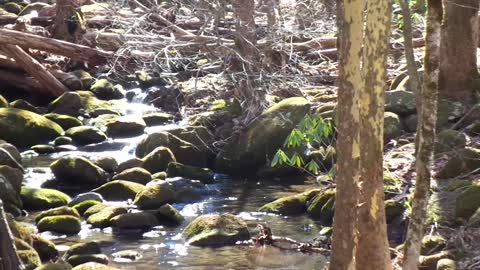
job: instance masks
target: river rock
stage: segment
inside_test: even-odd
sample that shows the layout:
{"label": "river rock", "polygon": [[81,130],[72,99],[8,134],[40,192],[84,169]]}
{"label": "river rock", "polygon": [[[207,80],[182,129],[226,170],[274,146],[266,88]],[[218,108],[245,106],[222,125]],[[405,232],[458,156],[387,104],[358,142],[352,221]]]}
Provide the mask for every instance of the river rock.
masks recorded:
{"label": "river rock", "polygon": [[35,222],[37,222],[37,223],[43,218],[49,216],[69,215],[75,217],[80,218],[80,215],[77,210],[67,206],[63,206],[59,207],[40,212],[40,213],[35,216]]}
{"label": "river rock", "polygon": [[145,170],[144,168],[136,167],[134,168],[128,169],[121,172],[117,174],[112,177],[112,180],[124,180],[133,182],[145,185],[146,184],[152,180],[152,176],[149,171]]}
{"label": "river rock", "polygon": [[404,116],[416,113],[416,105],[415,96],[413,92],[401,90],[395,90],[393,91],[389,91],[385,92],[385,111],[394,113],[398,115]]}
{"label": "river rock", "polygon": [[94,79],[91,75],[91,74],[83,70],[79,70],[81,69],[70,72],[78,78],[79,78],[82,83],[82,84],[85,89],[89,89],[90,88],[92,84]]}
{"label": "river rock", "polygon": [[39,210],[43,210],[57,207],[67,205],[72,200],[69,196],[64,193],[57,190],[51,189],[40,189],[30,188],[23,186],[21,190],[21,198],[26,209]]}
{"label": "river rock", "polygon": [[11,102],[9,107],[24,110],[29,111],[37,114],[41,114],[41,111],[33,105],[26,101],[22,99],[19,99],[12,102]]}
{"label": "river rock", "polygon": [[77,234],[81,229],[81,223],[79,218],[69,215],[60,215],[58,216],[48,216],[43,218],[38,222],[37,227],[40,232],[49,231],[68,235]]}
{"label": "river rock", "polygon": [[0,175],[4,176],[6,179],[12,186],[16,193],[20,193],[21,187],[23,180],[23,172],[19,169],[4,165],[0,165]]}
{"label": "river rock", "polygon": [[120,270],[117,268],[111,267],[106,265],[94,262],[87,262],[89,263],[82,264],[75,267],[71,270]]}
{"label": "river rock", "polygon": [[446,243],[447,243],[446,239],[439,235],[426,235],[422,238],[421,245],[421,255],[430,255],[438,252],[442,250],[446,247]]}
{"label": "river rock", "polygon": [[202,126],[187,126],[185,127],[178,127],[173,129],[169,129],[168,132],[173,135],[191,144],[197,148],[201,151],[207,154],[212,154],[212,145],[215,141],[215,138],[211,132],[206,128]]}
{"label": "river rock", "polygon": [[214,175],[213,171],[207,168],[202,168],[185,165],[177,162],[169,162],[167,170],[167,175],[170,177],[175,177],[177,176],[200,181],[204,183],[214,183]]}
{"label": "river rock", "polygon": [[72,245],[68,250],[65,255],[67,257],[77,255],[96,254],[100,254],[101,252],[101,248],[100,246],[97,242],[91,241],[88,242],[80,243]]}
{"label": "river rock", "polygon": [[106,208],[110,206],[104,203],[100,203],[95,205],[94,205],[87,209],[83,214],[84,218],[88,218],[90,216],[100,212],[101,211]]}
{"label": "river rock", "polygon": [[31,147],[31,151],[32,150],[37,153],[41,155],[42,154],[49,154],[54,153],[56,152],[56,148],[54,146],[46,144],[42,144],[38,145],[35,145]]}
{"label": "river rock", "polygon": [[162,146],[170,149],[175,156],[176,160],[177,161],[187,165],[202,167],[207,167],[208,163],[208,155],[192,144],[185,141],[170,133],[166,132],[157,132],[151,134],[141,141],[136,150],[136,156],[142,158],[146,156],[157,148]]}
{"label": "river rock", "polygon": [[147,95],[144,100],[145,103],[150,104],[158,108],[161,108],[163,111],[171,113],[177,113],[179,110],[179,106],[183,105],[184,99],[183,95],[179,89],[174,86],[161,86],[149,89]]}
{"label": "river rock", "polygon": [[178,210],[171,205],[167,203],[156,210],[151,210],[151,211],[156,217],[161,224],[168,225],[177,225],[181,224],[184,220],[184,218]]}
{"label": "river rock", "polygon": [[142,258],[143,256],[138,251],[132,250],[125,250],[117,252],[116,252],[111,255],[117,260],[133,262],[138,260]]}
{"label": "river rock", "polygon": [[335,189],[329,189],[322,192],[315,196],[312,201],[309,205],[307,211],[310,217],[317,219],[326,224],[331,224],[333,216],[333,206],[335,199]]}
{"label": "river rock", "polygon": [[95,201],[102,202],[104,201],[102,195],[99,194],[94,192],[85,192],[87,193],[82,193],[75,196],[70,203],[69,206],[72,206],[81,203],[85,201],[91,200]]}
{"label": "river rock", "polygon": [[385,112],[384,115],[384,142],[386,143],[393,139],[394,139],[400,136],[403,128],[402,124],[398,115],[392,112]]}
{"label": "river rock", "polygon": [[301,97],[294,98],[287,98],[276,104],[260,115],[256,121],[248,128],[247,132],[236,141],[229,144],[218,155],[215,161],[215,171],[229,174],[246,175],[252,175],[256,173],[257,169],[266,163],[267,159],[271,159],[279,148],[283,146],[284,140],[309,111],[310,107],[310,103],[305,99]]}
{"label": "river rock", "polygon": [[143,119],[138,117],[132,116],[123,116],[111,121],[106,124],[106,132],[109,136],[114,137],[126,137],[137,136],[143,134],[146,124]]}
{"label": "river rock", "polygon": [[122,87],[116,87],[110,82],[106,79],[99,79],[91,86],[90,90],[94,93],[96,97],[103,100],[120,99],[124,98],[125,96],[125,92]]}
{"label": "river rock", "polygon": [[21,250],[17,251],[17,254],[19,258],[22,263],[25,270],[33,270],[40,266],[41,264],[41,260],[38,254],[35,250],[31,249],[29,250]]}
{"label": "river rock", "polygon": [[170,149],[166,147],[161,146],[156,148],[151,152],[143,158],[143,163],[142,167],[144,168],[151,173],[155,173],[159,172],[164,171],[166,170],[169,163],[174,161],[175,163],[176,159],[174,155]]}
{"label": "river rock", "polygon": [[77,126],[79,127],[75,127],[68,129],[65,133],[65,134],[73,139],[74,143],[81,145],[91,144],[98,143],[105,141],[107,137],[104,133],[95,127],[89,126]]}
{"label": "river rock", "polygon": [[232,245],[239,241],[250,240],[250,234],[246,223],[242,219],[230,214],[223,214],[221,215],[202,215],[191,222],[183,231],[183,236],[189,244],[197,246],[219,246]]}
{"label": "river rock", "polygon": [[67,262],[71,265],[75,267],[75,266],[80,265],[91,262],[106,265],[110,262],[107,256],[103,254],[85,254],[83,255],[74,255],[67,258]]}
{"label": "river rock", "polygon": [[75,209],[79,214],[83,216],[86,211],[91,207],[98,204],[101,204],[101,202],[93,200],[86,200],[88,201],[83,201],[74,205],[73,204],[73,209]]}
{"label": "river rock", "polygon": [[34,249],[35,249],[42,260],[42,261],[46,261],[55,260],[58,258],[59,254],[58,250],[56,248],[54,243],[38,235],[32,235],[33,240],[32,245]]}
{"label": "river rock", "polygon": [[121,101],[114,100],[110,101],[104,101],[97,99],[93,93],[89,91],[76,91],[74,92],[66,92],[61,96],[50,103],[48,107],[49,112],[61,114],[65,114],[73,116],[78,116],[84,113],[92,113],[98,109],[108,109],[116,112],[120,114],[124,112],[125,102]]}
{"label": "river rock", "polygon": [[147,126],[152,126],[163,125],[167,123],[171,122],[174,120],[174,116],[170,114],[166,113],[158,112],[154,112],[156,113],[148,113],[143,115],[142,117]]}
{"label": "river rock", "polygon": [[[98,159],[93,162],[98,166],[104,170],[109,173],[112,173],[116,171],[118,167],[118,164],[116,159],[112,157],[102,157]],[[129,179],[124,179],[127,180]]]}
{"label": "river rock", "polygon": [[440,259],[437,263],[436,270],[456,270],[457,268],[456,263],[454,260],[447,258],[443,258],[445,259]]}
{"label": "river rock", "polygon": [[3,9],[8,12],[13,13],[18,15],[21,11],[23,8],[22,6],[17,3],[13,2],[8,2],[3,5]]}
{"label": "river rock", "polygon": [[71,270],[72,268],[72,266],[70,264],[66,263],[46,263],[34,269],[37,270]]}
{"label": "river rock", "polygon": [[61,114],[52,113],[48,113],[43,116],[61,126],[64,130],[67,130],[73,127],[81,126],[84,124],[77,118],[72,116]]}
{"label": "river rock", "polygon": [[455,207],[455,214],[458,218],[462,218],[468,220],[475,212],[480,206],[480,184],[473,184],[460,193],[456,200]]}
{"label": "river rock", "polygon": [[4,108],[9,107],[9,103],[1,94],[0,96],[0,108]]}
{"label": "river rock", "polygon": [[81,157],[63,157],[51,163],[50,167],[57,180],[64,182],[72,183],[82,185],[91,185],[98,186],[103,184],[107,182],[109,176],[108,173],[85,158]]}
{"label": "river rock", "polygon": [[175,197],[175,192],[171,188],[166,185],[150,185],[152,186],[147,186],[144,190],[137,194],[135,198],[134,203],[140,209],[155,209],[160,207],[167,203],[174,201]]}
{"label": "river rock", "polygon": [[8,142],[13,144],[18,147],[26,147],[47,142],[59,136],[63,133],[63,129],[56,123],[38,114],[28,111],[10,108],[0,108],[0,128],[2,131],[0,134],[0,139],[6,140]]}
{"label": "river rock", "polygon": [[147,211],[142,211],[144,212],[139,212],[127,213],[119,215],[111,219],[111,226],[120,229],[139,229],[143,230],[148,229],[160,225],[159,221],[154,214]]}
{"label": "river rock", "polygon": [[272,202],[268,203],[261,207],[257,210],[261,212],[266,212],[279,214],[284,215],[296,215],[305,213],[307,210],[307,204],[309,200],[313,198],[317,193],[318,195],[319,190],[312,190],[314,191],[309,191],[298,194],[288,196],[280,198]]}
{"label": "river rock", "polygon": [[20,164],[22,164],[22,158],[20,153],[18,149],[13,145],[9,143],[2,141],[0,144],[0,148],[5,150]]}
{"label": "river rock", "polygon": [[57,137],[53,142],[55,146],[60,146],[69,145],[73,144],[73,142],[72,138],[65,136],[59,136],[61,137]]}
{"label": "river rock", "polygon": [[108,206],[96,213],[91,215],[87,218],[87,223],[92,225],[92,227],[97,228],[103,228],[108,227],[112,224],[110,224],[110,220],[114,217],[128,212],[126,208],[124,207]]}
{"label": "river rock", "polygon": [[101,194],[106,200],[111,201],[124,201],[129,199],[133,200],[138,193],[142,191],[146,187],[142,184],[123,180],[115,180],[107,183],[91,191]]}
{"label": "river rock", "polygon": [[451,152],[451,157],[443,166],[436,175],[436,178],[441,179],[453,178],[463,174],[469,173],[474,170],[480,167],[480,149],[469,147],[464,147],[466,148]]}
{"label": "river rock", "polygon": [[467,137],[465,133],[449,129],[440,131],[437,135],[436,140],[434,147],[435,154],[451,151],[456,151],[461,149],[465,147],[467,143]]}
{"label": "river rock", "polygon": [[4,165],[21,170],[23,172],[24,169],[20,162],[15,159],[8,151],[3,148],[0,147],[0,165]]}
{"label": "river rock", "polygon": [[116,171],[118,173],[120,173],[128,169],[134,168],[137,167],[142,167],[143,165],[143,160],[139,158],[133,158],[120,163]]}

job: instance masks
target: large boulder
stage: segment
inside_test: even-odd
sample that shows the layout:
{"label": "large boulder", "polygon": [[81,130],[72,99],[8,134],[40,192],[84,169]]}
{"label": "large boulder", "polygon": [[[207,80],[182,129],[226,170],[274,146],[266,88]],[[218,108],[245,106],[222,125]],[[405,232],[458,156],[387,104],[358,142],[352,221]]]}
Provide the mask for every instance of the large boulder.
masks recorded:
{"label": "large boulder", "polygon": [[384,142],[386,143],[393,139],[394,139],[400,136],[403,128],[402,124],[398,115],[392,112],[385,112],[384,115]]}
{"label": "large boulder", "polygon": [[143,190],[145,186],[141,184],[133,182],[121,180],[115,180],[107,183],[91,191],[101,194],[104,199],[110,201],[124,201],[130,199],[134,199],[137,194]]}
{"label": "large boulder", "polygon": [[45,143],[54,139],[62,134],[63,130],[58,124],[38,114],[28,111],[11,108],[0,108],[0,128],[3,132],[0,132],[0,139],[7,141],[18,147],[29,147],[38,144]]}
{"label": "large boulder", "polygon": [[151,181],[152,180],[152,176],[150,172],[143,168],[138,167],[134,167],[134,168],[127,169],[117,174],[112,177],[112,180],[124,180],[142,184],[144,185]]}
{"label": "large boulder", "polygon": [[42,219],[49,216],[69,215],[75,217],[80,218],[80,215],[77,210],[67,206],[63,206],[55,208],[54,208],[47,210],[41,212],[35,216],[35,222],[37,222],[37,223]]}
{"label": "large boulder", "polygon": [[49,231],[58,233],[71,235],[80,232],[81,228],[81,223],[79,218],[69,215],[61,215],[57,216],[48,216],[43,218],[38,222],[37,227],[40,232]]}
{"label": "large boulder", "polygon": [[480,184],[474,184],[467,188],[458,196],[456,200],[455,211],[456,216],[463,219],[468,220],[477,210],[480,206]]}
{"label": "large boulder", "polygon": [[117,99],[121,99],[125,97],[125,92],[121,86],[115,86],[110,82],[106,79],[99,79],[92,85],[90,89],[95,95],[97,97],[100,99],[105,100]]}
{"label": "large boulder", "polygon": [[239,241],[249,240],[250,234],[246,223],[242,219],[230,214],[223,214],[221,215],[202,215],[191,222],[183,231],[183,236],[189,244],[197,246],[219,246],[232,245]]}
{"label": "large boulder", "polygon": [[286,138],[289,134],[310,110],[310,104],[305,98],[299,97],[295,97],[283,100],[270,108],[259,116],[258,118],[238,140],[227,145],[217,157],[215,161],[215,170],[221,172],[240,175],[254,175],[258,168],[265,164],[268,159],[271,159],[276,152],[283,144]]}
{"label": "large boulder", "polygon": [[394,113],[399,115],[404,116],[412,114],[416,112],[416,105],[415,96],[413,92],[406,91],[400,90],[396,90],[390,91],[385,92],[385,111]]}
{"label": "large boulder", "polygon": [[72,183],[81,185],[94,186],[98,186],[103,184],[107,182],[109,175],[104,170],[87,159],[82,157],[63,157],[51,163],[50,167],[57,180],[64,182]]}
{"label": "large boulder", "polygon": [[176,159],[174,155],[170,149],[162,146],[160,146],[153,150],[153,151],[143,158],[143,168],[150,172],[151,173],[155,173],[159,172],[164,171],[166,170],[169,163],[174,161],[175,163]]}
{"label": "large boulder", "polygon": [[94,114],[98,110],[107,110],[122,113],[125,111],[125,102],[120,100],[104,101],[97,99],[93,93],[89,91],[78,91],[74,92],[67,92],[55,100],[50,103],[48,107],[49,112],[61,114],[65,114],[73,116],[77,116],[81,115],[85,113],[90,114]]}
{"label": "large boulder", "polygon": [[95,127],[89,126],[76,126],[78,127],[73,127],[69,129],[65,132],[65,134],[73,139],[73,142],[79,145],[83,145],[104,142],[107,138],[107,136],[101,131]]}
{"label": "large boulder", "polygon": [[134,204],[140,209],[155,209],[160,207],[167,203],[173,202],[175,198],[175,193],[168,185],[163,184],[159,185],[154,185],[148,186],[135,196]]}
{"label": "large boulder", "polygon": [[21,190],[21,198],[26,209],[39,210],[44,210],[61,206],[67,205],[72,200],[68,195],[60,191],[52,189],[40,189],[30,188],[23,186]]}
{"label": "large boulder", "polygon": [[453,178],[463,174],[469,173],[476,169],[480,167],[480,149],[470,147],[466,147],[466,148],[451,152],[452,156],[443,166],[437,174],[436,177],[442,179]]}
{"label": "large boulder", "polygon": [[260,207],[258,211],[263,212],[273,213],[283,215],[295,215],[304,214],[307,210],[307,204],[313,197],[319,193],[319,190],[310,190],[299,194],[297,194],[283,197],[271,202],[264,205]]}
{"label": "large boulder", "polygon": [[142,117],[147,126],[152,126],[163,125],[167,123],[171,122],[174,120],[174,116],[170,114],[166,113],[156,112],[154,113],[148,113],[143,115]]}
{"label": "large boulder", "polygon": [[113,120],[106,123],[106,133],[111,137],[128,137],[135,136],[143,134],[146,124],[143,119],[139,117],[129,116],[124,116]]}

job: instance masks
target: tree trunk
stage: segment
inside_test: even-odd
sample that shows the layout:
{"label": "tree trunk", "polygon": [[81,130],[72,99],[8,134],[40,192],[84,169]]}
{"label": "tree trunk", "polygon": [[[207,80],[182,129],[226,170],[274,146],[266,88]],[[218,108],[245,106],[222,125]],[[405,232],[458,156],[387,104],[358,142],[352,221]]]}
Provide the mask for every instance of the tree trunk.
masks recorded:
{"label": "tree trunk", "polygon": [[440,54],[442,55],[440,65],[439,92],[440,97],[456,100],[465,101],[472,101],[474,92],[474,80],[478,80],[480,76],[477,69],[477,59],[476,54],[478,42],[478,20],[479,0],[444,0],[444,5],[445,9],[441,29]]}
{"label": "tree trunk", "polygon": [[424,62],[425,72],[423,88],[421,94],[417,94],[417,99],[421,99],[422,106],[419,112],[419,121],[417,127],[418,148],[416,160],[416,183],[413,201],[413,208],[407,234],[407,238],[404,249],[404,253],[403,270],[417,270],[420,256],[421,241],[424,233],[424,226],[430,193],[431,169],[433,154],[433,150],[435,134],[438,87],[438,73],[440,62],[440,30],[442,18],[442,5],[441,0],[428,0],[427,6],[427,13],[426,46]]}
{"label": "tree trunk", "polygon": [[366,84],[361,88],[360,99],[360,144],[362,148],[360,152],[360,196],[357,222],[359,235],[356,255],[357,269],[378,269],[387,270],[392,269],[389,252],[384,202],[383,169],[383,136],[384,114],[384,92],[386,88],[386,63],[388,51],[391,17],[391,2],[387,0],[368,0],[363,56],[363,68],[362,73]]}
{"label": "tree trunk", "polygon": [[3,207],[3,203],[0,199],[0,240],[1,238],[0,245],[0,270],[4,270],[23,269],[19,259],[16,252],[16,248],[12,240],[13,238],[6,219],[5,213]]}
{"label": "tree trunk", "polygon": [[361,57],[363,33],[363,10],[364,4],[363,0],[347,1],[342,4],[342,0],[337,3],[337,12],[339,35],[339,58],[338,103],[337,107],[339,118],[337,129],[337,163],[335,212],[333,226],[332,254],[330,262],[330,270],[355,270],[355,252],[356,226],[358,191],[358,182],[360,177],[359,164],[360,153],[359,144],[359,91],[358,86],[362,85],[361,69]]}
{"label": "tree trunk", "polygon": [[72,19],[75,15],[75,11],[73,5],[72,0],[56,0],[56,11],[54,28],[52,34],[54,38],[71,42],[74,42],[73,33],[75,29],[70,29],[73,28],[75,23]]}

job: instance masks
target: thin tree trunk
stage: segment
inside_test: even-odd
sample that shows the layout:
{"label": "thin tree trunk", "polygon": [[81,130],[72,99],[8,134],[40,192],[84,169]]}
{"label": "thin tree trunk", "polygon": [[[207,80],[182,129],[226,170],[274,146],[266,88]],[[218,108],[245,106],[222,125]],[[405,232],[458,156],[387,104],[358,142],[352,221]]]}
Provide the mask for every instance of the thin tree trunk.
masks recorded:
{"label": "thin tree trunk", "polygon": [[12,241],[13,237],[8,225],[3,207],[3,202],[4,201],[0,200],[0,240],[1,238],[0,245],[0,270],[6,270],[23,269],[18,256],[17,257],[16,248]]}
{"label": "thin tree trunk", "polygon": [[362,72],[365,82],[360,94],[360,144],[362,148],[360,152],[360,195],[357,224],[359,233],[358,244],[356,251],[357,270],[373,269],[388,270],[392,268],[389,252],[384,202],[383,169],[383,136],[384,114],[384,92],[386,88],[386,63],[388,51],[391,17],[391,2],[387,0],[368,0],[363,57],[363,68]]}
{"label": "thin tree trunk", "polygon": [[420,122],[417,127],[418,147],[416,162],[416,183],[413,201],[413,208],[407,234],[407,238],[404,249],[404,253],[403,270],[417,270],[420,254],[421,242],[424,232],[424,225],[430,192],[431,170],[433,155],[433,150],[435,134],[438,87],[438,73],[440,62],[440,30],[442,18],[442,5],[441,0],[428,0],[427,6],[427,23],[426,46],[424,62],[425,70],[423,89],[421,95],[417,95],[417,99],[421,99],[422,105],[419,115]]}
{"label": "thin tree trunk", "polygon": [[332,253],[329,270],[355,270],[356,223],[358,192],[358,182],[360,177],[359,164],[360,153],[359,136],[359,109],[358,105],[359,95],[358,86],[362,85],[361,69],[361,57],[363,33],[363,10],[364,0],[345,1],[339,0],[337,4],[337,12],[339,35],[339,54],[338,107],[339,119],[337,129],[338,134],[337,141],[337,153],[336,200],[333,229]]}

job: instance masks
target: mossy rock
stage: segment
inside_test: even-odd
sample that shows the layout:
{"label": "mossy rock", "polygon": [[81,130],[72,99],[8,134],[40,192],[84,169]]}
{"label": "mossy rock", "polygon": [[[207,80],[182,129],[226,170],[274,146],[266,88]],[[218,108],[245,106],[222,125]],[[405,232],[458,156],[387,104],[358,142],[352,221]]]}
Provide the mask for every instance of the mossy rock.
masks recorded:
{"label": "mossy rock", "polygon": [[457,266],[455,261],[451,259],[446,258],[438,260],[436,268],[436,270],[457,270]]}
{"label": "mossy rock", "polygon": [[388,193],[391,193],[396,194],[401,190],[402,184],[402,179],[400,178],[396,175],[390,172],[386,171],[383,174],[384,185],[384,189],[388,197]]}
{"label": "mossy rock", "polygon": [[458,151],[452,152],[452,156],[439,171],[436,176],[436,178],[441,179],[453,178],[461,175],[469,173],[474,170],[480,167],[480,149],[470,147],[466,147]]}
{"label": "mossy rock", "polygon": [[93,262],[106,265],[110,262],[107,256],[103,254],[85,254],[83,255],[74,255],[67,258],[67,262],[74,267],[78,265],[84,264],[89,262]]}
{"label": "mossy rock", "polygon": [[[22,203],[21,196],[19,196],[18,191],[4,176],[0,174],[0,198],[5,204],[5,206],[14,206],[18,208],[22,207]],[[11,209],[6,209],[7,212],[11,212],[8,210],[13,210],[13,208]]]}
{"label": "mossy rock", "polygon": [[64,130],[67,130],[74,127],[81,126],[83,125],[82,121],[75,117],[67,115],[53,113],[49,113],[44,115],[46,118],[56,123],[61,126]]}
{"label": "mossy rock", "polygon": [[391,140],[396,138],[400,136],[403,128],[402,124],[398,115],[392,112],[385,112],[384,115],[384,142],[387,143]]}
{"label": "mossy rock", "polygon": [[239,241],[249,240],[250,234],[246,223],[242,219],[230,214],[223,214],[221,215],[202,215],[191,222],[183,231],[183,236],[190,245],[199,246],[219,246],[232,245]]}
{"label": "mossy rock", "polygon": [[54,146],[59,147],[57,146],[61,146],[72,145],[73,143],[73,142],[72,138],[65,136],[59,136],[61,137],[57,137],[53,142]]}
{"label": "mossy rock", "polygon": [[308,213],[310,217],[314,218],[326,223],[330,223],[332,218],[331,214],[328,210],[329,205],[334,202],[336,192],[335,189],[329,189],[319,193],[313,198],[307,209],[307,213]]}
{"label": "mossy rock", "polygon": [[128,160],[127,160],[119,164],[117,169],[116,172],[119,173],[120,173],[128,169],[139,167],[142,167],[143,165],[143,160],[139,158],[133,158]]}
{"label": "mossy rock", "polygon": [[20,152],[17,148],[17,147],[9,143],[3,142],[1,143],[0,144],[0,148],[8,152],[18,163],[22,163],[22,158]]}
{"label": "mossy rock", "polygon": [[73,127],[69,129],[65,132],[65,135],[72,138],[74,143],[80,145],[84,145],[98,143],[105,141],[107,137],[102,131],[95,127],[89,126],[76,126],[78,127]]}
{"label": "mossy rock", "polygon": [[156,226],[160,225],[159,221],[153,213],[146,211],[142,212],[127,213],[119,215],[111,219],[111,223],[112,227],[120,229],[135,229],[146,230]]}
{"label": "mossy rock", "polygon": [[385,208],[387,224],[391,222],[395,219],[400,216],[402,216],[406,209],[405,205],[402,203],[398,201],[394,200],[389,200],[385,201]]}
{"label": "mossy rock", "polygon": [[214,175],[213,171],[207,168],[202,168],[185,165],[177,162],[169,162],[167,170],[167,175],[170,177],[175,177],[177,176],[187,178],[187,179],[198,180],[204,183],[214,183]]}
{"label": "mossy rock", "polygon": [[452,259],[454,258],[454,254],[450,251],[441,251],[441,252],[431,255],[424,256],[420,256],[419,261],[419,269],[423,269],[428,270],[432,269],[432,270],[436,269],[438,262],[443,259]]}
{"label": "mossy rock", "polygon": [[27,223],[21,222],[14,220],[12,216],[10,215],[6,215],[8,224],[13,236],[18,238],[28,243],[33,243],[33,239],[32,235],[37,232],[36,231],[35,227],[32,225]]}
{"label": "mossy rock", "polygon": [[74,205],[73,208],[74,209],[81,215],[83,215],[87,209],[88,209],[93,206],[101,203],[101,202],[93,200],[86,200],[88,201],[83,201],[79,203]]}
{"label": "mossy rock", "polygon": [[456,180],[451,183],[445,188],[446,191],[451,192],[455,191],[461,188],[470,186],[473,184],[472,181],[468,180]]}
{"label": "mossy rock", "polygon": [[11,108],[0,108],[0,128],[2,131],[0,134],[0,139],[7,141],[18,147],[29,147],[33,145],[49,142],[62,134],[64,130],[58,124],[38,114],[28,111]]}
{"label": "mossy rock", "polygon": [[28,270],[33,270],[41,265],[41,259],[38,254],[35,250],[31,249],[32,250],[21,250],[17,251],[17,253],[24,267],[23,269]]}
{"label": "mossy rock", "polygon": [[113,157],[100,157],[94,161],[94,164],[98,166],[108,173],[112,173],[116,171],[118,167],[118,163],[116,159]]}
{"label": "mossy rock", "polygon": [[133,200],[138,193],[142,191],[146,187],[142,184],[128,181],[120,180],[115,180],[107,183],[91,191],[101,194],[103,198],[109,201],[125,201],[129,199]]}
{"label": "mossy rock", "polygon": [[108,136],[116,138],[131,137],[141,135],[144,133],[144,129],[146,128],[146,124],[143,119],[135,116],[123,116],[111,121],[106,124],[106,132]]}
{"label": "mossy rock", "polygon": [[150,173],[154,173],[164,171],[167,169],[169,163],[174,161],[175,163],[176,159],[174,155],[170,149],[166,147],[161,146],[156,148],[142,159],[143,161],[143,168],[150,172]]}
{"label": "mossy rock", "polygon": [[86,90],[87,89],[90,88],[92,84],[94,79],[91,75],[91,74],[83,70],[76,70],[71,73],[74,75],[78,78],[79,78],[82,83],[82,84]]}
{"label": "mossy rock", "polygon": [[137,167],[129,169],[128,169],[121,172],[117,174],[112,177],[112,180],[124,180],[133,182],[145,185],[146,184],[152,180],[152,176],[150,172],[143,168]]}
{"label": "mossy rock", "polygon": [[110,82],[106,79],[99,79],[91,86],[90,91],[92,91],[95,95],[97,97],[100,99],[106,100],[117,99],[121,99],[125,97],[125,92],[122,88],[116,87]]}
{"label": "mossy rock", "polygon": [[5,149],[1,147],[0,148],[0,164],[2,165],[11,166],[9,167],[20,169],[23,173],[24,169],[21,163],[17,160],[15,158],[10,152]]}
{"label": "mossy rock", "polygon": [[[169,133],[186,142],[189,143],[200,150],[202,152],[208,154],[212,154],[212,148],[213,144],[216,140],[215,138],[207,128],[202,126],[187,126],[185,127],[180,127],[173,129],[168,130],[168,134]],[[187,164],[190,165],[192,164]]]}
{"label": "mossy rock", "polygon": [[467,109],[466,104],[462,102],[458,101],[453,101],[446,99],[438,99],[437,120],[437,128],[442,127],[446,125],[450,122],[456,121],[462,117],[465,113]]}
{"label": "mossy rock", "polygon": [[49,216],[68,215],[74,216],[75,217],[80,218],[80,214],[74,209],[70,207],[66,206],[63,206],[59,207],[43,211],[35,216],[35,222],[37,223],[43,218]]}
{"label": "mossy rock", "polygon": [[276,152],[283,144],[286,138],[291,131],[304,117],[309,112],[310,106],[309,102],[305,98],[299,97],[285,99],[276,104],[260,115],[256,121],[250,126],[245,134],[236,142],[227,145],[217,157],[215,161],[215,171],[232,174],[243,175],[251,175],[255,174],[256,170],[266,163],[267,160],[271,159]]}
{"label": "mossy rock", "polygon": [[82,157],[63,157],[51,163],[50,167],[57,180],[70,183],[81,185],[94,186],[98,186],[106,183],[109,177],[108,173],[87,159]]}
{"label": "mossy rock", "polygon": [[17,250],[30,250],[34,248],[29,244],[23,240],[19,238],[15,237],[14,237],[13,241],[14,245]]}
{"label": "mossy rock", "polygon": [[396,90],[390,91],[385,92],[385,111],[390,112],[403,116],[414,114],[416,111],[416,102],[414,93],[412,92],[400,90]]}
{"label": "mossy rock", "polygon": [[127,213],[128,210],[124,207],[123,207],[110,206],[105,208],[94,214],[90,215],[87,219],[87,223],[92,225],[92,227],[97,228],[102,228],[109,227],[110,225],[110,220],[114,217],[122,214]]}
{"label": "mossy rock", "polygon": [[431,255],[436,253],[444,249],[446,246],[447,241],[442,236],[438,235],[427,235],[422,238],[421,245],[421,255]]}
{"label": "mossy rock", "polygon": [[56,152],[56,148],[54,146],[46,144],[42,144],[38,145],[35,145],[31,147],[31,151],[32,150],[39,154],[49,154],[54,153]]}
{"label": "mossy rock", "polygon": [[142,117],[147,126],[154,126],[163,125],[167,123],[173,122],[174,118],[174,116],[170,114],[166,113],[158,112],[154,112],[156,113],[148,113],[143,115]]}
{"label": "mossy rock", "polygon": [[297,215],[306,213],[307,209],[307,205],[308,201],[314,197],[319,192],[313,193],[309,192],[305,192],[299,194],[283,197],[264,205],[257,210],[261,212],[266,212],[284,215]]}
{"label": "mossy rock", "polygon": [[434,150],[436,154],[452,151],[457,151],[465,147],[467,143],[467,137],[465,133],[454,130],[448,129],[440,131],[437,135]]}
{"label": "mossy rock", "polygon": [[138,260],[142,258],[143,257],[141,253],[137,251],[133,250],[124,250],[113,253],[112,256],[116,259],[120,259],[126,261],[133,262]]}
{"label": "mossy rock", "polygon": [[41,114],[41,111],[36,107],[30,103],[22,99],[18,99],[11,102],[9,107],[28,111],[38,114]]}
{"label": "mossy rock", "polygon": [[72,268],[72,266],[70,264],[66,263],[48,263],[34,269],[37,270],[71,270]]}
{"label": "mossy rock", "polygon": [[71,270],[120,270],[117,268],[111,267],[106,265],[94,262],[87,262],[89,263],[82,264],[75,267]]}
{"label": "mossy rock", "polygon": [[155,209],[160,207],[167,203],[174,201],[175,197],[175,192],[171,188],[166,185],[154,185],[150,186],[147,186],[144,190],[137,194],[133,203],[140,209]]}
{"label": "mossy rock", "polygon": [[40,189],[30,188],[23,186],[21,190],[21,198],[26,209],[39,210],[43,210],[57,207],[67,205],[72,199],[66,194],[60,191],[52,189]]}
{"label": "mossy rock", "polygon": [[102,196],[100,194],[93,192],[89,191],[91,192],[81,193],[75,196],[69,204],[69,206],[73,206],[80,203],[84,201],[92,200],[94,201],[103,202],[104,200]]}
{"label": "mossy rock", "polygon": [[67,215],[60,215],[58,216],[48,216],[43,218],[38,222],[37,227],[40,232],[49,231],[57,233],[70,235],[77,234],[81,229],[81,223],[79,218],[73,216]]}
{"label": "mossy rock", "polygon": [[167,172],[161,171],[163,172],[159,172],[152,175],[152,179],[163,180],[164,180],[168,177]]}
{"label": "mossy rock", "polygon": [[480,206],[480,184],[474,184],[463,191],[457,198],[455,205],[455,213],[456,217],[461,218],[468,220],[475,212]]}
{"label": "mossy rock", "polygon": [[5,108],[9,107],[9,103],[1,94],[0,96],[0,108]]}
{"label": "mossy rock", "polygon": [[77,255],[97,254],[101,253],[101,248],[100,246],[97,242],[91,241],[88,242],[80,243],[72,245],[68,250],[65,255],[68,257],[76,255]]}
{"label": "mossy rock", "polygon": [[151,210],[157,218],[160,223],[166,225],[178,225],[184,221],[184,218],[178,210],[171,205],[169,204],[165,204],[158,209],[156,210]]}
{"label": "mossy rock", "polygon": [[89,91],[78,91],[74,92],[67,92],[50,103],[48,107],[49,112],[61,114],[65,114],[73,116],[78,116],[84,113],[93,113],[98,109],[114,111],[120,114],[124,112],[125,102],[116,100],[108,101],[104,101],[97,99],[93,93]]}
{"label": "mossy rock", "polygon": [[109,206],[103,203],[99,203],[99,204],[94,205],[89,208],[84,212],[83,216],[86,218],[87,218],[92,215],[98,213],[102,210],[108,207],[110,207]]}
{"label": "mossy rock", "polygon": [[52,242],[44,238],[37,235],[33,235],[33,241],[32,245],[33,247],[37,252],[42,260],[43,261],[49,261],[57,259],[59,255],[59,251],[56,248],[55,244]]}

